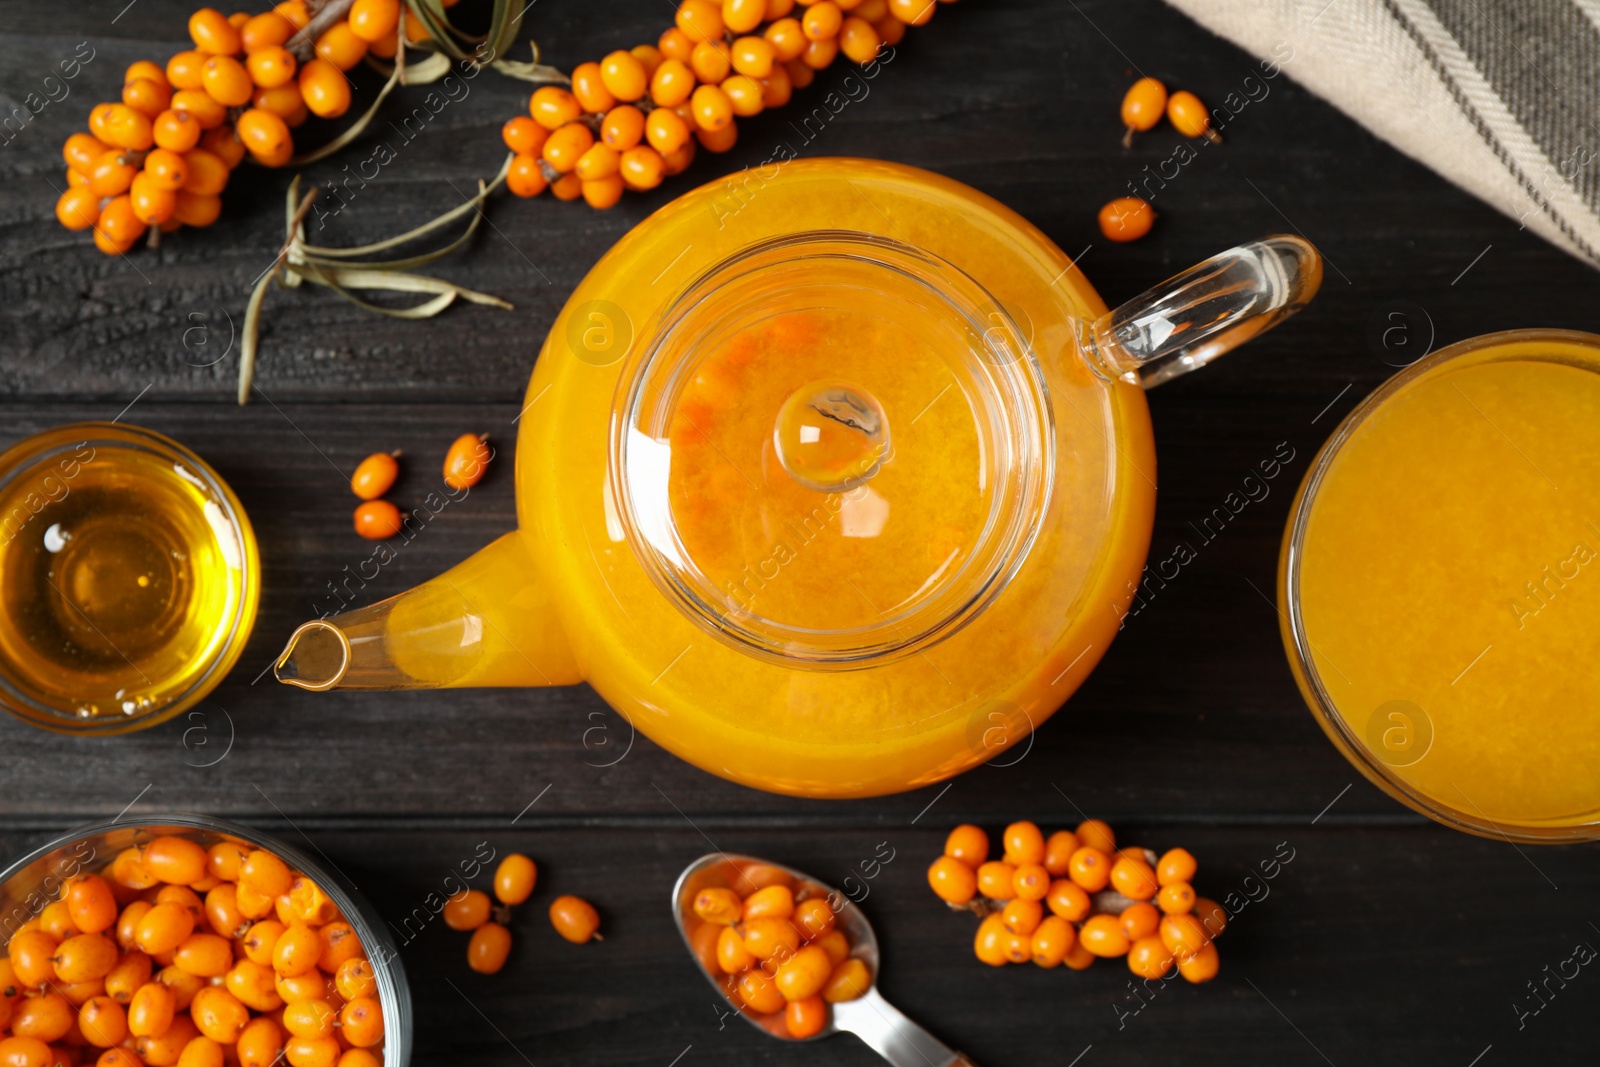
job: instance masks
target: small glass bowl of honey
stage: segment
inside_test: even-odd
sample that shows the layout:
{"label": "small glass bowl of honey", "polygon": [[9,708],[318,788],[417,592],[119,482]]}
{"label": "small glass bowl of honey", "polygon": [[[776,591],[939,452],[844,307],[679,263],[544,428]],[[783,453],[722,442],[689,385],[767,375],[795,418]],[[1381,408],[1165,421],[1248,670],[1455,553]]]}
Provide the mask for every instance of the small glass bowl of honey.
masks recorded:
{"label": "small glass bowl of honey", "polygon": [[29,438],[0,455],[0,704],[13,715],[48,730],[88,734],[121,733],[165,722],[202,700],[236,663],[252,629],[259,597],[259,554],[253,530],[236,495],[210,466],[178,442],[144,428],[91,421],[62,426]]}

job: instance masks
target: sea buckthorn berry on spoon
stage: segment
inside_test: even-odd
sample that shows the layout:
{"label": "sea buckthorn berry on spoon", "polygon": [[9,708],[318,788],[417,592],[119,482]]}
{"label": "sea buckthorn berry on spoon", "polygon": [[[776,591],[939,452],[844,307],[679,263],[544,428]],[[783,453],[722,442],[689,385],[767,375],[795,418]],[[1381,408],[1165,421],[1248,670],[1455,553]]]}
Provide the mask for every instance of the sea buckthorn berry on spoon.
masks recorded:
{"label": "sea buckthorn berry on spoon", "polygon": [[808,945],[799,949],[779,965],[774,977],[777,988],[787,1001],[802,1000],[818,995],[831,976],[834,968],[825,950],[815,945]]}
{"label": "sea buckthorn berry on spoon", "polygon": [[1098,220],[1103,235],[1114,242],[1123,243],[1135,241],[1150,233],[1155,217],[1154,209],[1145,201],[1136,197],[1120,197],[1109,202],[1100,209]]}
{"label": "sea buckthorn berry on spoon", "polygon": [[823,999],[829,1003],[839,1003],[851,1001],[864,995],[872,986],[871,974],[865,962],[860,959],[852,957],[837,963],[822,991]]}
{"label": "sea buckthorn berry on spoon", "polygon": [[1167,90],[1163,83],[1153,77],[1142,77],[1127,90],[1121,104],[1121,118],[1127,130],[1121,143],[1126,148],[1131,146],[1135,132],[1146,132],[1155,127],[1165,113],[1168,101]]}
{"label": "sea buckthorn berry on spoon", "polygon": [[443,477],[447,485],[453,489],[464,490],[476,485],[483,477],[492,453],[487,444],[488,435],[463,434],[452,443],[446,455],[443,467]]}
{"label": "sea buckthorn berry on spoon", "polygon": [[737,893],[724,887],[714,887],[700,890],[694,898],[692,905],[695,914],[704,921],[722,925],[729,925],[739,922],[742,918],[744,905]]}
{"label": "sea buckthorn berry on spoon", "polygon": [[964,907],[972,901],[978,889],[977,877],[972,868],[954,857],[947,855],[937,858],[929,868],[927,877],[930,886],[939,898],[954,907]]}
{"label": "sea buckthorn berry on spoon", "polygon": [[986,833],[979,827],[969,824],[964,824],[952,829],[945,842],[944,854],[957,860],[975,869],[989,859],[989,842]]}
{"label": "sea buckthorn berry on spoon", "polygon": [[399,473],[398,460],[400,452],[370,454],[358,465],[351,479],[351,487],[354,494],[364,500],[379,499],[391,489]]}
{"label": "sea buckthorn berry on spoon", "polygon": [[355,509],[353,517],[354,530],[363,538],[373,540],[385,540],[393,537],[400,533],[403,527],[403,521],[399,509],[391,502],[382,499],[364,502]]}
{"label": "sea buckthorn berry on spoon", "polygon": [[1221,144],[1222,138],[1211,127],[1210,115],[1198,97],[1186,90],[1171,94],[1167,102],[1167,113],[1169,120],[1179,133],[1190,138],[1204,137],[1213,143]]}
{"label": "sea buckthorn berry on spoon", "polygon": [[598,932],[599,916],[593,906],[581,898],[570,895],[562,895],[552,902],[549,909],[550,919],[558,934],[568,941],[579,944],[584,943],[592,939],[604,940]]}
{"label": "sea buckthorn berry on spoon", "polygon": [[468,963],[472,970],[485,974],[494,974],[502,969],[509,955],[511,944],[511,936],[508,930],[497,922],[489,921],[478,927],[473,933],[468,948]]}
{"label": "sea buckthorn berry on spoon", "polygon": [[790,919],[794,912],[794,897],[792,889],[787,885],[778,884],[765,887],[749,895],[744,901],[743,919],[750,920],[765,918],[780,919]]}
{"label": "sea buckthorn berry on spoon", "polygon": [[829,1014],[827,1004],[819,994],[800,1000],[789,1001],[785,1009],[785,1027],[792,1038],[803,1039],[819,1034],[826,1026]]}
{"label": "sea buckthorn berry on spoon", "polygon": [[813,897],[796,903],[792,921],[805,941],[814,941],[831,932],[835,928],[836,917],[833,909],[825,898]]}

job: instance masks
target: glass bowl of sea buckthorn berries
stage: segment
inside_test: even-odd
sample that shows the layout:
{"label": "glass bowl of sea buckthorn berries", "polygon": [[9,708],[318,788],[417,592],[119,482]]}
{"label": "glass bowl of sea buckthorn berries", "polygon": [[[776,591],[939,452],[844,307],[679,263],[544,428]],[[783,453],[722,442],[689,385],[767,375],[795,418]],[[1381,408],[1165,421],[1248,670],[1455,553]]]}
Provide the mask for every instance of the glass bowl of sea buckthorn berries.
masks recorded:
{"label": "glass bowl of sea buckthorn berries", "polygon": [[403,967],[380,918],[336,869],[258,831],[201,815],[167,814],[133,824],[114,820],[83,827],[23,856],[0,874],[0,1065],[8,1067],[318,1067],[405,1067],[410,1054],[411,1002]]}

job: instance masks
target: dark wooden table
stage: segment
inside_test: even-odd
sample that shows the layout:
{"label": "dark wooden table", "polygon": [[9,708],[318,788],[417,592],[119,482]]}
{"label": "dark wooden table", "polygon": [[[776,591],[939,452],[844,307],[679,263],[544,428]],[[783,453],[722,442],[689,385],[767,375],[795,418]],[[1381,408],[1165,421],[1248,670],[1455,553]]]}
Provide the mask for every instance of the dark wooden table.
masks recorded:
{"label": "dark wooden table", "polygon": [[[194,809],[258,824],[326,851],[397,925],[480,843],[538,858],[542,889],[518,920],[512,962],[495,978],[467,970],[464,937],[434,921],[403,948],[417,1004],[416,1063],[526,1064],[876,1063],[852,1037],[787,1048],[728,1018],[681,949],[665,904],[676,871],[711,846],[768,854],[838,881],[889,849],[864,905],[885,940],[884,993],[980,1064],[1484,1064],[1576,1062],[1600,1041],[1599,978],[1552,984],[1537,1015],[1528,987],[1600,934],[1594,854],[1581,848],[1518,849],[1435,827],[1372,789],[1332,750],[1301,703],[1285,663],[1269,592],[1292,486],[1331,427],[1358,399],[1424,346],[1521,325],[1596,329],[1600,279],[1281,78],[1157,196],[1158,230],[1142,243],[1116,247],[1098,237],[1094,211],[1178,144],[1165,128],[1121,151],[1116,107],[1134,66],[1218,100],[1254,70],[1252,59],[1153,0],[966,0],[911,35],[866,99],[844,111],[805,152],[886,157],[947,173],[1011,204],[1073,254],[1112,303],[1242,238],[1293,228],[1320,245],[1330,263],[1312,309],[1221,365],[1152,393],[1163,483],[1153,549],[1163,554],[1283,441],[1296,456],[1267,499],[1251,505],[1133,620],[1088,684],[1038,735],[1025,758],[913,794],[849,803],[806,802],[748,791],[696,770],[637,737],[588,690],[309,695],[259,676],[340,570],[370,553],[351,532],[345,475],[374,448],[432,457],[465,429],[509,441],[535,350],[567,293],[613,240],[693,182],[688,176],[610,211],[499,196],[479,237],[436,271],[515,301],[515,313],[464,307],[417,325],[367,315],[320,291],[271,294],[257,399],[234,406],[237,345],[224,356],[251,284],[282,241],[284,174],[241,168],[218,225],[120,260],[53,223],[61,141],[118,88],[126,64],[177,50],[190,5],[174,0],[5,1],[0,7],[0,99],[8,112],[85,40],[95,53],[69,89],[0,147],[0,445],[66,421],[123,417],[176,436],[210,459],[241,495],[262,541],[266,589],[245,659],[195,717],[128,737],[75,741],[0,720],[0,855],[11,855],[87,818]],[[1136,1000],[1120,963],[1077,972],[984,968],[970,956],[971,924],[932,899],[922,873],[952,824],[1034,818],[1048,827],[1076,824],[1082,811],[1110,820],[1127,840],[1196,852],[1206,895],[1252,897],[1223,941],[1220,979]],[[371,240],[434,214],[500,164],[499,124],[524,105],[524,87],[489,75],[445,109],[329,228],[330,244]],[[368,590],[377,599],[438,573],[514,524],[509,462],[402,551]],[[543,0],[527,22],[561,68],[655,36],[672,14],[666,2]],[[556,939],[541,911],[562,890],[586,895],[601,908],[608,940],[579,948]],[[754,119],[732,155],[696,162],[698,180],[766,159],[783,120]],[[408,470],[396,493],[420,499],[431,484],[431,460]],[[1375,344],[1375,322],[1406,324],[1409,350]],[[349,155],[309,168],[311,181],[337,180]],[[843,73],[836,68],[800,99],[809,109]],[[1269,882],[1259,865],[1293,851]]]}

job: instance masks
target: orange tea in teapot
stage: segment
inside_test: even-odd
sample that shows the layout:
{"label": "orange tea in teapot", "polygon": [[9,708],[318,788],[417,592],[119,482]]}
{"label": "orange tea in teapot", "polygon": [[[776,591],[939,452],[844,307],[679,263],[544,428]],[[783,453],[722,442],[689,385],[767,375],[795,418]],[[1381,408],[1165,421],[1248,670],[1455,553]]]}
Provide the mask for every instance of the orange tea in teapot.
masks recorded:
{"label": "orange tea in teapot", "polygon": [[662,209],[608,252],[573,295],[545,343],[530,384],[517,447],[518,529],[444,576],[396,599],[300,628],[277,666],[280,679],[306,688],[569,684],[583,679],[655,741],[711,772],[766,789],[817,796],[867,795],[915,787],[972,767],[1025,737],[1070,695],[1109,646],[1144,562],[1155,493],[1153,442],[1141,387],[1206,361],[1302,305],[1321,277],[1315,251],[1296,238],[1277,238],[1225,254],[1110,315],[1070,260],[1022,219],[975,191],[924,171],[858,160],[817,160],[776,167],[729,213],[722,188],[708,185]]}

